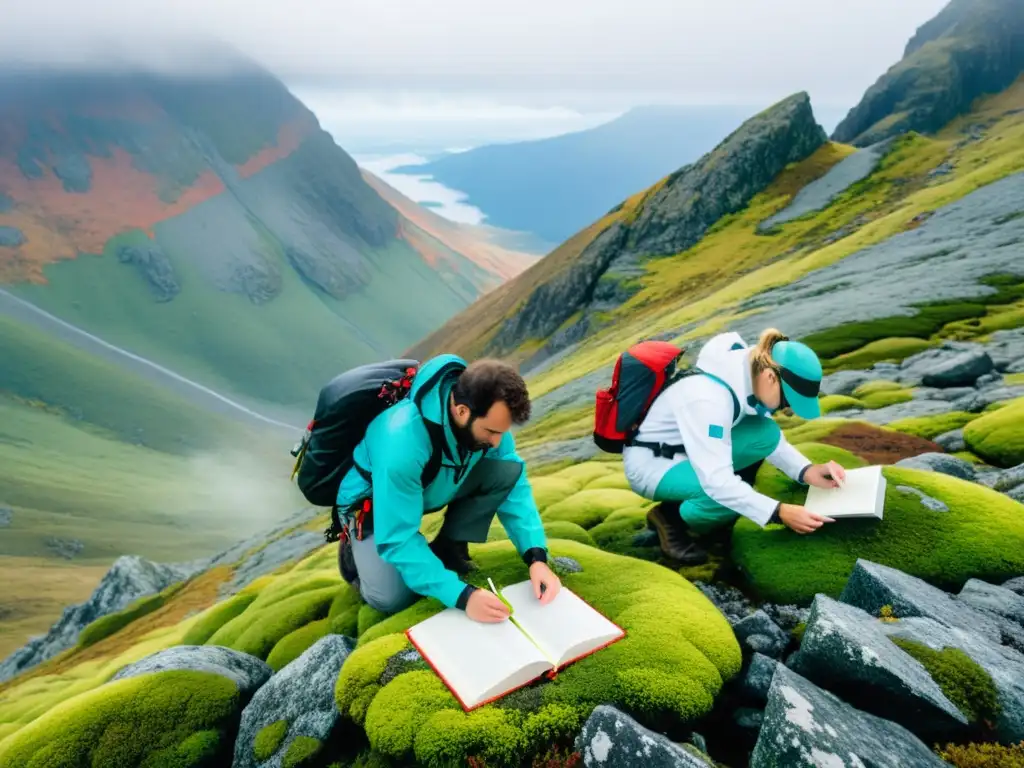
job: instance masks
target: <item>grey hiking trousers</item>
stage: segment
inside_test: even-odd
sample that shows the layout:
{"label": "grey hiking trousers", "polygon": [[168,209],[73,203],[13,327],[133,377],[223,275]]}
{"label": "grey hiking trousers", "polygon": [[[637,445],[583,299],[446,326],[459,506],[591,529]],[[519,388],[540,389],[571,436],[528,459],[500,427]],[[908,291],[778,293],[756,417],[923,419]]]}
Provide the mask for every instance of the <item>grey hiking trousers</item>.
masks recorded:
{"label": "grey hiking trousers", "polygon": [[[498,509],[518,481],[525,467],[518,461],[483,458],[475,465],[445,510],[443,523],[438,535],[457,542],[484,543]],[[374,535],[364,533],[364,538],[356,541],[355,536],[339,543],[339,567],[343,568],[344,548],[350,545],[361,596],[373,608],[389,614],[403,610],[420,597],[407,587],[397,569],[378,554]]]}

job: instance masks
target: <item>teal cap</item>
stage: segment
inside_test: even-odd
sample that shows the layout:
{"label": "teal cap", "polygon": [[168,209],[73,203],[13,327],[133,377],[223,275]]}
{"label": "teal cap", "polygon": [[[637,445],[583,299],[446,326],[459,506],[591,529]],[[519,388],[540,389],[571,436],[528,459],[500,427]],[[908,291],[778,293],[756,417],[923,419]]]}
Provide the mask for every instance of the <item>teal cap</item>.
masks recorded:
{"label": "teal cap", "polygon": [[793,341],[781,341],[772,346],[771,357],[782,369],[781,380],[782,390],[786,402],[798,417],[809,420],[820,417],[821,412],[818,398],[822,376],[822,366],[815,352],[805,344]]}

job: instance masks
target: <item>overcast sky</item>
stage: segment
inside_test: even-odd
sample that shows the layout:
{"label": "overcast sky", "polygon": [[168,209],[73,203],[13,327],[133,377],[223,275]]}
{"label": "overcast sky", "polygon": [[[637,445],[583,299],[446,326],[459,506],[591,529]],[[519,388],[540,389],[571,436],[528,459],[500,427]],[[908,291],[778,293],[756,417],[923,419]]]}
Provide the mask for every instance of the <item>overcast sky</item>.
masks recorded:
{"label": "overcast sky", "polygon": [[367,116],[399,106],[427,119],[444,120],[458,113],[549,109],[548,115],[571,121],[578,112],[605,112],[643,103],[764,104],[806,89],[816,105],[850,108],[878,76],[899,59],[910,35],[945,5],[945,0],[523,0],[505,3],[468,0],[291,0],[1,0],[0,58],[91,66],[118,60],[172,69],[208,68],[212,60],[187,54],[166,39],[210,36],[223,39],[272,70],[298,92],[332,94],[334,108]]}

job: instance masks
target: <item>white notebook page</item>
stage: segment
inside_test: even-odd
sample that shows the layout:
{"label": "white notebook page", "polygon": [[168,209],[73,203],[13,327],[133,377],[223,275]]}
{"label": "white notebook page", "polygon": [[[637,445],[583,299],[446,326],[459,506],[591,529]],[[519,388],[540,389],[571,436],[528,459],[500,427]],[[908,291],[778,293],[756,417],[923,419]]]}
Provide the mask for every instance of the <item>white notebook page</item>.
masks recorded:
{"label": "white notebook page", "polygon": [[514,617],[539,645],[555,660],[561,664],[602,645],[623,634],[620,629],[563,585],[558,594],[549,604],[543,606],[534,595],[531,582],[525,581],[501,589],[502,594],[514,606]]}
{"label": "white notebook page", "polygon": [[859,517],[873,517],[882,518],[883,512],[886,482],[880,466],[870,466],[856,469],[847,470],[844,488],[823,489],[813,486],[809,488],[804,507],[809,510],[832,518]]}
{"label": "white notebook page", "polygon": [[458,694],[468,708],[541,674],[551,666],[537,648],[508,620],[498,623],[483,623],[472,620],[461,610],[449,608],[412,627],[410,633],[424,656],[429,658],[440,674]]}

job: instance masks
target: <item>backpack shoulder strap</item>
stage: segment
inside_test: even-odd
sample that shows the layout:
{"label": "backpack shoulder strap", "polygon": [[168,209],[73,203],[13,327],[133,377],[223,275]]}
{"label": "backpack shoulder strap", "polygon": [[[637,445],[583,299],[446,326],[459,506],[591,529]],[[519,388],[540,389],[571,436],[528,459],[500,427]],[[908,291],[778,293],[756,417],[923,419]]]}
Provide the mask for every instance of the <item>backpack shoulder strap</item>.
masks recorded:
{"label": "backpack shoulder strap", "polygon": [[442,446],[444,442],[444,431],[443,426],[434,422],[424,419],[423,423],[427,430],[431,445],[431,454],[421,474],[421,484],[425,488],[431,484],[437,476],[441,468],[443,459]]}
{"label": "backpack shoulder strap", "polygon": [[721,378],[716,375],[700,369],[693,369],[719,383],[727,389],[732,397],[734,409],[733,410],[733,422],[734,424],[739,417],[741,412],[741,407],[737,396],[731,387]]}

